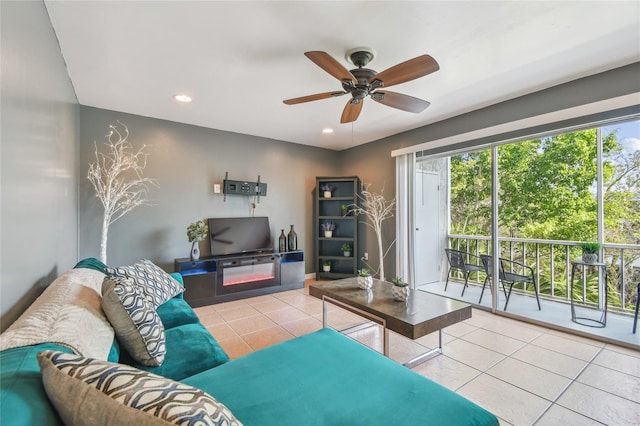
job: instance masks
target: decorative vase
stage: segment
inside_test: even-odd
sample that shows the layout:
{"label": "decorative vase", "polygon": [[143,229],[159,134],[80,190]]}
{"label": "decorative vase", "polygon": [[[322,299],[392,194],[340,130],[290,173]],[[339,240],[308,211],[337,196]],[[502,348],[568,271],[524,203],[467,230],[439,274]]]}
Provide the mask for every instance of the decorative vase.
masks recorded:
{"label": "decorative vase", "polygon": [[284,229],[281,229],[281,233],[279,237],[279,252],[285,252],[287,249],[287,241],[286,237],[284,233]]}
{"label": "decorative vase", "polygon": [[195,261],[199,259],[200,257],[199,241],[194,241],[193,240],[192,245],[190,256],[191,261]]}
{"label": "decorative vase", "polygon": [[394,298],[395,301],[404,302],[408,299],[410,291],[409,286],[400,287],[400,286],[393,285],[392,288],[392,294]]}
{"label": "decorative vase", "polygon": [[324,237],[327,238],[331,238],[332,236],[332,232],[334,231],[324,231]]}
{"label": "decorative vase", "polygon": [[370,276],[362,277],[364,276],[358,276],[357,278],[358,286],[361,290],[362,289],[368,290],[372,288],[373,284],[373,278]]}
{"label": "decorative vase", "polygon": [[288,251],[293,251],[297,250],[297,235],[295,231],[294,230],[294,225],[290,225],[291,228],[289,232],[287,237],[288,245]]}
{"label": "decorative vase", "polygon": [[331,191],[324,191],[324,198],[331,198],[332,194]]}
{"label": "decorative vase", "polygon": [[582,255],[582,259],[583,263],[591,264],[599,262],[598,261],[598,254],[596,253],[589,253],[583,252]]}

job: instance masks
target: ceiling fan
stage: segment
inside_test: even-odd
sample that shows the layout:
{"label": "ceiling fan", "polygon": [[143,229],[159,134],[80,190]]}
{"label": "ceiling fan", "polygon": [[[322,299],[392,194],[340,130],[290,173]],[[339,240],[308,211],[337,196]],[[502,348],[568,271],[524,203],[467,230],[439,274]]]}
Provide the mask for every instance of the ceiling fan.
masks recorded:
{"label": "ceiling fan", "polygon": [[365,48],[357,48],[347,53],[346,58],[357,67],[349,71],[330,55],[322,51],[310,51],[304,53],[311,61],[336,78],[341,81],[343,90],[316,94],[284,100],[284,104],[291,105],[350,94],[352,98],[347,102],[341,117],[341,123],[347,123],[355,121],[359,117],[363,104],[364,99],[369,96],[375,101],[388,106],[413,113],[419,113],[423,111],[431,104],[427,101],[410,96],[382,89],[419,78],[439,70],[439,64],[430,55],[422,55],[396,65],[379,73],[373,70],[364,68],[375,56],[373,50]]}

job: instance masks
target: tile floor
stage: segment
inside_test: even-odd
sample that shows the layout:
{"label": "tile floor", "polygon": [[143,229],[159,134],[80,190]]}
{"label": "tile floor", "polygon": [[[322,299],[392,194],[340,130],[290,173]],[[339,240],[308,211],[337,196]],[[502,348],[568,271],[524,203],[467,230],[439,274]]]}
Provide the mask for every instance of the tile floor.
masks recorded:
{"label": "tile floor", "polygon": [[[503,425],[636,425],[640,424],[640,352],[490,314],[474,308],[472,318],[444,329],[444,353],[414,368],[417,372],[455,391],[496,414]],[[297,290],[196,308],[199,318],[232,358],[320,329],[322,325],[322,302],[309,295],[306,288]],[[402,362],[437,346],[437,332],[413,341],[391,332],[390,343],[391,359]],[[363,323],[364,319],[334,306],[329,307],[329,325],[342,330]],[[382,351],[382,333],[380,327],[374,326],[349,334],[355,339],[378,351]]]}

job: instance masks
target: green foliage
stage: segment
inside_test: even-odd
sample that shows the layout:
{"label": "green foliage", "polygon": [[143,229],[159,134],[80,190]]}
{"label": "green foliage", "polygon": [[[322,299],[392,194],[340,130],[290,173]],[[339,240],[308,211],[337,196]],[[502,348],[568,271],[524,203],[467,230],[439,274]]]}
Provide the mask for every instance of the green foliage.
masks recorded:
{"label": "green foliage", "polygon": [[[596,157],[596,128],[503,145],[498,148],[499,188],[499,232],[501,236],[526,238],[580,241],[595,239],[597,231],[597,202],[594,190],[597,176]],[[640,243],[640,188],[640,152],[624,152],[615,131],[603,135],[603,148],[605,159],[603,166],[606,237],[608,242]],[[467,235],[491,235],[491,153],[489,149],[451,157],[451,233]]]}
{"label": "green foliage", "polygon": [[391,280],[391,281],[394,285],[400,287],[404,287],[408,286],[408,283],[404,282],[401,277],[396,277]]}
{"label": "green foliage", "polygon": [[342,244],[341,249],[346,252],[350,252],[352,249],[351,245],[347,243],[343,243],[345,244]]}
{"label": "green foliage", "polygon": [[187,229],[188,242],[200,241],[204,240],[207,236],[208,232],[208,226],[201,220],[190,224]]}
{"label": "green foliage", "polygon": [[601,244],[592,242],[586,242],[579,245],[584,253],[594,254],[598,252],[601,247]]}
{"label": "green foliage", "polygon": [[358,271],[358,276],[362,277],[366,277],[370,275],[370,273],[368,269],[364,268],[359,270]]}

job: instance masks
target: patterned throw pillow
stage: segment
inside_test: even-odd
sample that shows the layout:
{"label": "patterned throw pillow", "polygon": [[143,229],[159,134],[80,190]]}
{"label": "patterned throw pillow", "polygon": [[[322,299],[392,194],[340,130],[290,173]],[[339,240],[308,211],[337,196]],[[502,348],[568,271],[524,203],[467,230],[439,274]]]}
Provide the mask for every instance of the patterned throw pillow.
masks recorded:
{"label": "patterned throw pillow", "polygon": [[156,308],[184,291],[184,288],[171,276],[149,260],[144,259],[129,266],[122,266],[114,268],[107,267],[105,274],[131,279],[141,288],[145,296],[153,305]]}
{"label": "patterned throw pillow", "polygon": [[204,391],[163,377],[139,370],[134,367],[102,361],[57,351],[48,350],[40,352],[37,356],[42,374],[45,391],[64,423],[68,425],[120,425],[185,424],[236,426],[242,426],[228,408]]}
{"label": "patterned throw pillow", "polygon": [[151,366],[160,366],[164,360],[166,353],[165,334],[163,325],[152,304],[145,297],[140,289],[130,279],[106,275],[102,285],[102,308],[114,329],[119,341],[134,359],[144,365]]}

